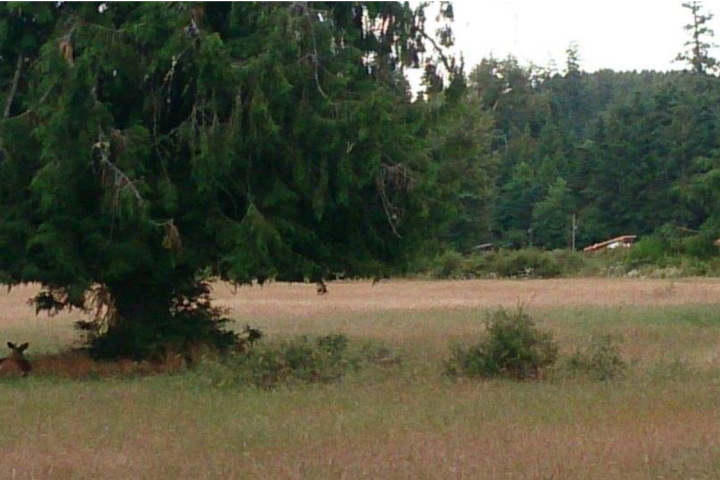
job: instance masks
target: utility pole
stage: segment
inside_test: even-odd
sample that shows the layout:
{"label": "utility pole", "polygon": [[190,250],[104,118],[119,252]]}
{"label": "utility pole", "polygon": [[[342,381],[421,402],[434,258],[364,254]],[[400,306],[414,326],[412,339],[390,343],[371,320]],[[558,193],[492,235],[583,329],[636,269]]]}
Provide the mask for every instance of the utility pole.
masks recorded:
{"label": "utility pole", "polygon": [[577,228],[576,215],[577,214],[573,213],[572,218],[572,228],[571,241],[571,245],[572,251],[576,251],[576,234]]}

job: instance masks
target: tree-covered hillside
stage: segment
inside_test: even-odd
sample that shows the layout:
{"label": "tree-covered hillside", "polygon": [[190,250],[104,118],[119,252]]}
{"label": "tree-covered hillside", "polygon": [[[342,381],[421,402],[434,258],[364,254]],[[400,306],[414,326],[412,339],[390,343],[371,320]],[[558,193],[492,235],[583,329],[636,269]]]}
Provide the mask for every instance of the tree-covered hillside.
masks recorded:
{"label": "tree-covered hillside", "polygon": [[593,73],[584,73],[578,47],[571,45],[567,53],[567,63],[563,72],[519,64],[514,58],[485,60],[469,73],[469,88],[484,110],[491,115],[494,126],[492,150],[498,157],[491,229],[494,233],[477,241],[496,240],[511,246],[535,245],[545,248],[569,247],[573,213],[578,217],[577,242],[582,245],[622,234],[650,234],[661,228],[665,231],[706,232],[709,237],[720,235],[718,212],[720,165],[718,149],[720,145],[720,79],[716,74],[717,61],[710,55],[712,15],[704,13],[697,2],[686,5],[690,14],[688,50],[677,57],[687,63],[687,70],[671,72],[617,72],[606,70]]}

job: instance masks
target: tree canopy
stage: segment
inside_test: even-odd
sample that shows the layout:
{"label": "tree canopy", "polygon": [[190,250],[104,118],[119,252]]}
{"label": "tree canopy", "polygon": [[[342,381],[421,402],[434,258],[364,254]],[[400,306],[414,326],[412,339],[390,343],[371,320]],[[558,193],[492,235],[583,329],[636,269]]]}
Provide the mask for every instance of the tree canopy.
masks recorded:
{"label": "tree canopy", "polygon": [[[427,139],[432,119],[413,103],[403,69],[444,63],[449,79],[457,67],[438,50],[452,41],[451,31],[443,29],[439,40],[425,30],[425,4],[415,8],[399,3],[78,3],[0,4],[0,104],[5,106],[0,124],[0,281],[7,284],[41,282],[46,288],[36,300],[38,310],[96,307],[95,321],[83,323],[100,349],[111,356],[145,355],[158,345],[218,334],[218,312],[210,307],[206,279],[218,278],[242,284],[272,280],[323,282],[327,278],[382,275],[402,267],[430,229],[438,198],[433,185],[440,172],[433,163]],[[450,140],[439,139],[433,148],[449,148]],[[440,16],[450,17],[453,11],[444,4]]]}

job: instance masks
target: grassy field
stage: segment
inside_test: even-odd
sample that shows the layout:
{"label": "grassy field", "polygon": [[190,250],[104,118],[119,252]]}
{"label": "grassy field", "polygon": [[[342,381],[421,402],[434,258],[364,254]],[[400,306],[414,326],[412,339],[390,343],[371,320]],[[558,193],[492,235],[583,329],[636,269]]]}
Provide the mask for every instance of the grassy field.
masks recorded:
{"label": "grassy field", "polygon": [[[328,296],[316,297],[313,285],[276,285],[233,292],[227,285],[215,287],[217,301],[229,308],[239,325],[249,322],[266,330],[270,340],[300,334],[346,333],[351,339],[381,340],[402,354],[400,365],[366,369],[333,384],[284,387],[269,391],[246,388],[209,388],[199,373],[181,371],[171,375],[67,378],[47,367],[28,380],[0,380],[0,478],[154,479],[159,478],[535,478],[539,479],[658,478],[720,478],[720,282],[706,279],[674,281],[577,279],[536,281],[388,282],[372,287],[367,283],[331,284]],[[483,312],[498,306],[512,307],[522,303],[544,329],[552,330],[565,354],[587,343],[593,334],[611,333],[623,335],[622,354],[631,366],[626,379],[608,385],[581,378],[532,382],[450,380],[442,375],[450,343],[471,341],[482,329]],[[29,287],[0,294],[0,341],[31,342],[28,357],[42,367],[44,355],[59,353],[79,341],[71,323],[77,316],[35,317],[26,301],[35,289]]]}

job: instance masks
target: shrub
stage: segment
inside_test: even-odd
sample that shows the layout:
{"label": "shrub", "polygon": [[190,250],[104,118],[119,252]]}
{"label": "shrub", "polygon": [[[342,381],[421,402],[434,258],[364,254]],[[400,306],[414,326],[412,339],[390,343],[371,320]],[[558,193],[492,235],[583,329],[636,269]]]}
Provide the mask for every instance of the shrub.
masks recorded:
{"label": "shrub", "polygon": [[415,264],[416,271],[439,279],[462,278],[548,278],[582,276],[626,276],[653,277],[720,276],[720,254],[714,252],[719,248],[703,237],[697,236],[671,241],[662,236],[644,238],[629,249],[621,248],[590,253],[563,249],[548,251],[532,248],[513,250],[504,249],[494,253],[481,253],[464,256],[452,249],[421,264]]}
{"label": "shrub", "polygon": [[335,358],[340,358],[347,352],[349,341],[346,335],[342,334],[331,334],[318,338],[316,341],[317,346],[329,356]]}
{"label": "shrub", "polygon": [[563,276],[575,274],[580,272],[587,267],[588,261],[588,256],[582,252],[573,251],[569,249],[557,249],[547,253],[553,261],[559,268]]}
{"label": "shrub", "polygon": [[637,242],[633,245],[627,258],[628,264],[632,267],[636,267],[641,265],[650,264],[664,266],[663,260],[667,253],[669,248],[668,244],[658,237],[649,236]]}
{"label": "shrub", "polygon": [[623,378],[627,370],[627,364],[623,359],[619,351],[619,346],[622,338],[611,335],[603,335],[593,339],[588,347],[578,350],[574,354],[570,356],[567,362],[567,366],[569,371],[574,374],[584,374],[595,380],[607,382]]}
{"label": "shrub", "polygon": [[215,386],[251,386],[263,388],[271,388],[283,383],[327,383],[339,380],[350,372],[355,371],[370,363],[382,365],[395,364],[398,358],[386,347],[366,343],[356,348],[351,348],[349,339],[343,334],[333,334],[312,339],[306,336],[301,336],[287,341],[261,345],[244,352],[235,353],[217,361],[204,361],[198,373]]}
{"label": "shrub", "polygon": [[486,331],[478,343],[467,347],[456,345],[452,346],[452,356],[447,365],[447,374],[487,378],[505,377],[518,380],[535,379],[539,378],[541,371],[556,362],[558,349],[550,333],[539,331],[531,317],[520,308],[515,311],[500,310],[493,312],[486,321]]}
{"label": "shrub", "polygon": [[493,260],[496,254],[492,253],[475,253],[465,257],[463,271],[465,278],[479,278],[488,277],[495,274],[493,266],[494,266]]}
{"label": "shrub", "polygon": [[709,259],[718,255],[718,247],[713,242],[713,238],[707,235],[693,235],[695,236],[688,237],[682,240],[682,252],[686,255],[699,259]]}
{"label": "shrub", "polygon": [[560,262],[548,252],[544,252],[540,250],[531,248],[513,251],[500,251],[494,258],[495,270],[498,276],[505,277],[553,278],[559,276],[561,272]]}
{"label": "shrub", "polygon": [[619,248],[614,249],[604,250],[594,252],[586,252],[578,253],[582,255],[586,263],[578,273],[582,276],[609,276],[613,277],[624,276],[628,273],[628,265],[627,258],[631,249]]}
{"label": "shrub", "polygon": [[443,279],[460,278],[464,277],[464,266],[465,260],[462,254],[454,250],[448,250],[437,256],[433,261],[431,267],[431,274],[433,278]]}

